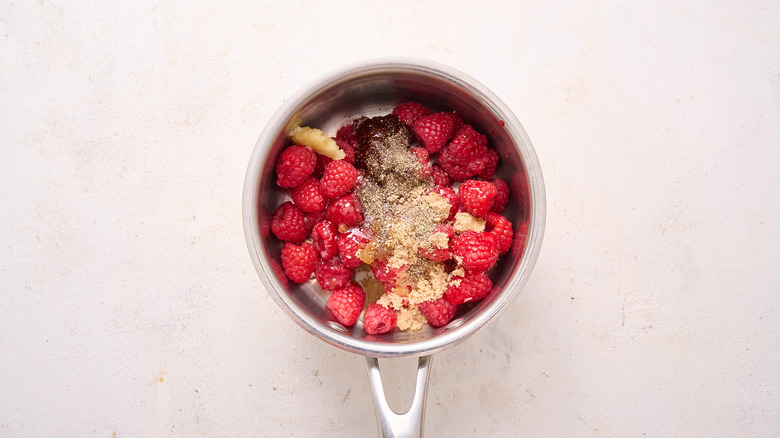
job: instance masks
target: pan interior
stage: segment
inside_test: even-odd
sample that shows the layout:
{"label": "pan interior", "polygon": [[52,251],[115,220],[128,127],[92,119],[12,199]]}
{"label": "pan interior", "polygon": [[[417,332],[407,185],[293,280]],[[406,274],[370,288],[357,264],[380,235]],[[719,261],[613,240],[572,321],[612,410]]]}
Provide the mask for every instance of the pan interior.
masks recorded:
{"label": "pan interior", "polygon": [[441,345],[431,346],[431,341],[444,336],[450,344],[460,331],[467,334],[463,327],[500,299],[506,301],[508,295],[515,295],[509,283],[517,283],[522,251],[512,250],[503,256],[489,273],[495,287],[485,299],[469,305],[461,305],[452,323],[439,329],[426,324],[420,331],[394,331],[380,336],[366,335],[360,320],[353,326],[345,328],[336,323],[326,304],[330,293],[321,289],[314,280],[301,284],[290,283],[287,289],[278,280],[274,272],[280,264],[281,243],[269,232],[271,216],[278,206],[289,199],[289,192],[279,189],[275,183],[275,164],[283,149],[291,144],[286,132],[296,124],[320,128],[332,137],[340,127],[357,117],[389,114],[397,104],[414,100],[436,111],[455,110],[463,120],[488,137],[490,146],[497,150],[501,158],[496,176],[505,180],[510,186],[510,199],[504,215],[512,222],[515,232],[531,215],[528,170],[521,150],[531,145],[519,145],[515,129],[506,123],[514,120],[514,115],[501,113],[501,108],[492,105],[489,98],[466,84],[424,69],[385,68],[353,72],[332,78],[324,84],[315,84],[312,92],[303,92],[279,111],[260,138],[248,170],[245,200],[249,197],[249,215],[245,214],[245,228],[249,234],[250,249],[262,280],[278,304],[304,328],[331,343],[349,350],[363,352],[377,348],[381,351],[368,351],[370,355],[381,356],[421,352],[414,345],[425,341],[427,349],[440,349]]}

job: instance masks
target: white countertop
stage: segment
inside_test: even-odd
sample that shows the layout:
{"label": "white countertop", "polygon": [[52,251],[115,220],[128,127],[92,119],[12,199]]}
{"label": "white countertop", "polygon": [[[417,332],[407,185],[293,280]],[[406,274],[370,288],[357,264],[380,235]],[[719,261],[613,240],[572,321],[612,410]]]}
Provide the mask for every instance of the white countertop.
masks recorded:
{"label": "white countertop", "polygon": [[489,86],[516,114],[532,139],[544,172],[549,207],[543,249],[528,285],[501,319],[464,343],[434,356],[425,425],[426,436],[621,437],[771,437],[780,429],[780,184],[780,5],[776,2],[624,3],[619,6],[578,2],[483,2],[477,11],[473,2],[344,2],[299,2],[215,2],[191,8],[179,3],[146,2],[91,6],[78,2],[7,2],[0,7],[0,379],[0,437],[137,437],[374,436],[376,426],[363,359],[325,344],[293,324],[264,291],[248,256],[241,223],[241,191],[248,158],[264,125],[282,102],[307,81],[339,65],[370,57],[396,55],[423,57],[452,65]]}

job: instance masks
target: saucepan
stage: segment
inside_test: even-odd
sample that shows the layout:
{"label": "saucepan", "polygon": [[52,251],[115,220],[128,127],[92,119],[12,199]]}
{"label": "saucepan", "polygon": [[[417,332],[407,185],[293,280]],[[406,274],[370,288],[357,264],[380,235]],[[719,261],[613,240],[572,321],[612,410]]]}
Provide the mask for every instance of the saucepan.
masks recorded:
{"label": "saucepan", "polygon": [[[461,343],[496,319],[515,299],[528,280],[540,250],[545,222],[545,191],[539,162],[528,136],[516,117],[498,97],[472,77],[449,66],[427,60],[407,58],[381,58],[354,63],[334,70],[311,82],[286,101],[268,122],[257,142],[248,165],[243,191],[243,225],[250,256],[264,287],[280,308],[302,328],[327,343],[347,351],[364,356],[373,397],[380,437],[422,436],[428,378],[433,354]],[[329,296],[314,281],[298,284],[284,282],[278,277],[281,245],[269,232],[271,215],[278,206],[289,199],[289,193],[275,185],[275,164],[283,149],[290,145],[289,130],[298,125],[319,128],[334,137],[338,128],[356,117],[388,114],[395,105],[411,101],[418,102],[435,110],[452,110],[488,138],[489,145],[498,150],[501,160],[495,175],[506,181],[510,188],[510,199],[504,215],[512,222],[515,235],[512,249],[502,256],[489,273],[495,287],[482,301],[460,306],[453,320],[444,327],[427,326],[417,331],[400,331],[396,329],[381,335],[370,335],[365,332],[361,320],[349,328],[339,325],[326,305]],[[404,358],[418,358],[415,391],[411,406],[406,413],[396,413],[388,405],[384,395],[378,358]]]}

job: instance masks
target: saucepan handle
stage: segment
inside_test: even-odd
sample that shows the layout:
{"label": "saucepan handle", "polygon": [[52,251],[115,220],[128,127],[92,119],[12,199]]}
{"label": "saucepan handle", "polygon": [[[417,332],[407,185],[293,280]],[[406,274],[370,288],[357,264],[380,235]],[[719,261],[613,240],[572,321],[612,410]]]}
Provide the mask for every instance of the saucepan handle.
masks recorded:
{"label": "saucepan handle", "polygon": [[379,436],[383,438],[421,438],[423,434],[424,417],[428,383],[432,355],[418,357],[418,365],[414,396],[410,408],[406,413],[398,414],[391,409],[387,402],[382,382],[378,359],[371,357],[365,357],[371,390],[374,402],[379,432]]}

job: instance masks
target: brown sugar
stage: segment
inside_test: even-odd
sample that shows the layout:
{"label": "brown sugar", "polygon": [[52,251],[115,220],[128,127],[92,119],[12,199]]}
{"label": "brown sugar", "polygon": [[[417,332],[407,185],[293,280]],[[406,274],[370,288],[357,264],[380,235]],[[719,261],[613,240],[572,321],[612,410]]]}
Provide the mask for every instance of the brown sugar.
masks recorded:
{"label": "brown sugar", "polygon": [[469,213],[465,212],[460,212],[455,215],[455,222],[453,227],[456,233],[460,233],[466,231],[471,231],[480,232],[484,231],[485,227],[485,220],[478,217],[474,216]]}
{"label": "brown sugar", "polygon": [[443,263],[430,261],[419,254],[419,248],[447,248],[448,236],[444,233],[436,232],[436,226],[448,218],[450,207],[448,199],[432,191],[433,185],[429,178],[424,177],[419,160],[408,150],[411,136],[393,120],[395,115],[356,121],[355,128],[359,143],[356,152],[356,166],[364,170],[364,175],[355,191],[363,205],[364,223],[373,233],[372,239],[359,254],[362,261],[369,263],[379,260],[387,260],[388,266],[399,271],[395,288],[379,298],[378,303],[396,309],[399,330],[417,330],[423,326],[426,320],[415,304],[440,298],[446,290],[450,275],[446,271]]}
{"label": "brown sugar", "polygon": [[415,304],[440,298],[445,292],[448,285],[449,276],[445,270],[443,263],[439,263],[427,261],[426,272],[427,276],[420,276],[409,294],[409,303]]}
{"label": "brown sugar", "polygon": [[443,249],[447,249],[449,246],[449,237],[445,232],[438,231],[431,235],[428,239],[428,243],[431,248]]}
{"label": "brown sugar", "polygon": [[415,331],[421,329],[427,322],[425,317],[416,306],[408,306],[397,310],[397,326],[401,331],[408,330]]}

